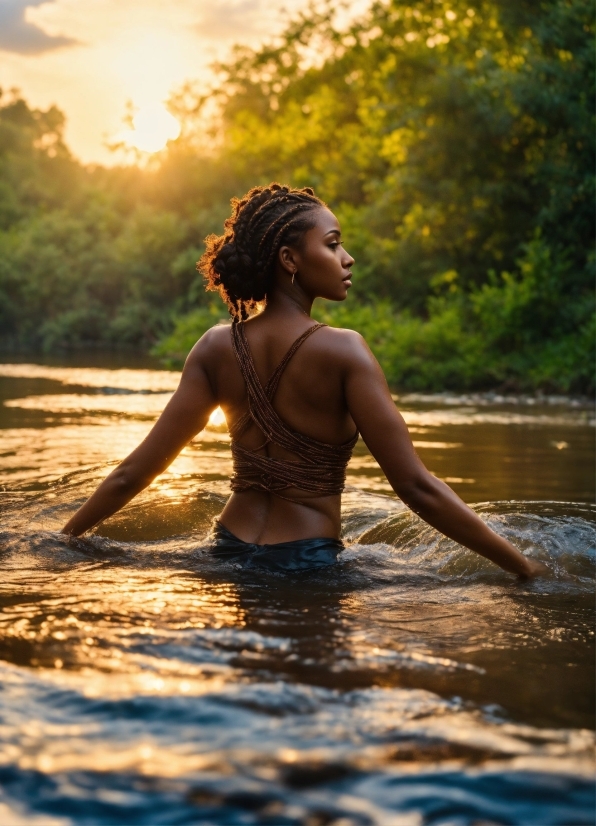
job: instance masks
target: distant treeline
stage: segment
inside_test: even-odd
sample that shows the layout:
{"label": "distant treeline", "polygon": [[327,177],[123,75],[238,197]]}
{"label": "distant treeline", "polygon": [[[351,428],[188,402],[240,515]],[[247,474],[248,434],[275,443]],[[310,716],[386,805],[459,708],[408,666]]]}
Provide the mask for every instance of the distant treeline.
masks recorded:
{"label": "distant treeline", "polygon": [[206,234],[220,231],[232,196],[272,180],[313,186],[341,219],[347,247],[356,259],[354,288],[345,304],[318,306],[318,318],[362,331],[379,358],[393,387],[423,390],[486,388],[586,392],[593,388],[594,308],[594,33],[592,0],[396,0],[374,3],[366,16],[346,30],[334,29],[332,7],[299,17],[275,44],[255,51],[238,47],[229,63],[219,67],[219,85],[203,97],[187,85],[170,102],[182,125],[182,135],[143,169],[84,167],[71,156],[62,139],[64,116],[56,108],[39,112],[15,95],[0,100],[0,334],[2,347],[45,350],[96,345],[150,348],[176,363],[206,328],[226,313],[203,288],[195,267]]}

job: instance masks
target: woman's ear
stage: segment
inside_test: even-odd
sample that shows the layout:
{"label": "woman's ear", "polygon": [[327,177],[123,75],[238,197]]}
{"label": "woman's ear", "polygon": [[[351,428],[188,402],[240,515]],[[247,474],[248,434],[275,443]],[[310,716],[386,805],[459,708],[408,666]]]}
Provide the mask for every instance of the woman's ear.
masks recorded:
{"label": "woman's ear", "polygon": [[283,269],[287,272],[291,274],[295,273],[297,269],[296,254],[292,248],[288,246],[282,246],[279,251],[278,256],[278,260]]}

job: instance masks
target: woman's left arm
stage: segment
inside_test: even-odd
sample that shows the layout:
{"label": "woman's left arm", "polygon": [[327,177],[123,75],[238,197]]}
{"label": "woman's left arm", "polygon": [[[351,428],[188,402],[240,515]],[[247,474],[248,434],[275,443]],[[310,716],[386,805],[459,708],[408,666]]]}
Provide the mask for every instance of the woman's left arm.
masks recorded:
{"label": "woman's left arm", "polygon": [[380,367],[364,341],[356,334],[350,333],[351,339],[345,337],[344,352],[350,355],[346,384],[346,400],[352,417],[364,441],[384,472],[391,486],[404,503],[429,524],[451,539],[487,558],[504,569],[524,577],[548,574],[548,568],[537,560],[525,556],[504,537],[497,534],[442,481],[430,473],[417,455],[405,422],[397,410]]}
{"label": "woman's left arm", "polygon": [[154,426],[141,444],[111,472],[87,501],[62,528],[62,533],[79,536],[119,510],[163,472],[192,438],[204,428],[211,413],[218,406],[205,369],[206,356],[209,349],[209,332],[195,346],[187,358],[178,387]]}

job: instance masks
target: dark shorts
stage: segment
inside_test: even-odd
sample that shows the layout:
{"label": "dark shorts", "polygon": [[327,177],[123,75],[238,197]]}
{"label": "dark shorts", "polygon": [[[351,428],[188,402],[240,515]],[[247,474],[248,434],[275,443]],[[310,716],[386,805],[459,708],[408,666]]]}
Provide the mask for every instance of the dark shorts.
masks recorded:
{"label": "dark shorts", "polygon": [[211,554],[222,559],[241,562],[279,572],[301,571],[319,568],[333,564],[344,545],[340,540],[328,538],[316,538],[262,545],[245,542],[234,535],[216,520],[211,534],[209,538]]}

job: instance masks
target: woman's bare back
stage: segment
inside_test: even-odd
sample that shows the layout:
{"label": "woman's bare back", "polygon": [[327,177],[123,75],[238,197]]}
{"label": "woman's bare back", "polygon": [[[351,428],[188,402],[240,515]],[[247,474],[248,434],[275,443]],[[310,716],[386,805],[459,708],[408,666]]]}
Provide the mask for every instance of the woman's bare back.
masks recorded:
{"label": "woman's bare back", "polygon": [[[299,346],[285,367],[272,402],[275,411],[290,430],[329,445],[344,445],[354,437],[356,426],[348,410],[344,392],[346,344],[351,332],[320,327]],[[319,495],[290,486],[276,493],[252,489],[233,494],[219,520],[232,532],[247,542],[272,543],[312,537],[340,537],[340,495]],[[207,368],[214,395],[225,413],[230,431],[234,433],[248,409],[247,389],[233,348],[229,325],[222,326],[210,332],[212,352]],[[295,341],[314,326],[306,315],[282,326],[277,319],[263,315],[246,323],[246,337],[260,383],[264,387]],[[260,455],[291,462],[301,462],[299,456],[272,442],[262,445],[266,439],[262,431],[252,420],[238,439],[241,446]]]}

